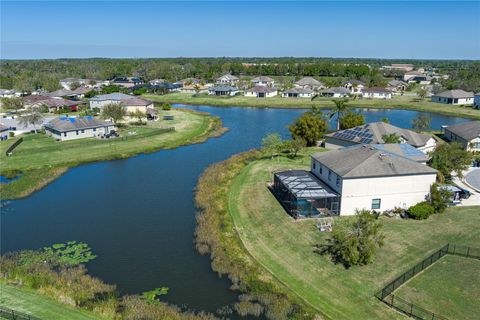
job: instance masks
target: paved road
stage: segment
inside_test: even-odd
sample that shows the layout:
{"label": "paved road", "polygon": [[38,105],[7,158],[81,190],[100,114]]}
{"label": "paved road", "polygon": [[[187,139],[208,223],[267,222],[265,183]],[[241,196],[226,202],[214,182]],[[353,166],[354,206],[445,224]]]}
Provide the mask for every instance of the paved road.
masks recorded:
{"label": "paved road", "polygon": [[465,177],[466,182],[470,185],[478,190],[480,190],[480,169],[475,169],[467,174]]}

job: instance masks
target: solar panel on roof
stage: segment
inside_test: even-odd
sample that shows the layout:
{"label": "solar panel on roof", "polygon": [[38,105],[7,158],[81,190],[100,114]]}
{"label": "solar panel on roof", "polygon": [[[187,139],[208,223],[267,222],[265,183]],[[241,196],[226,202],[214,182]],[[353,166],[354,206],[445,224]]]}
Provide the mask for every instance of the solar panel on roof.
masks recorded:
{"label": "solar panel on roof", "polygon": [[70,122],[73,123],[75,122],[75,118],[69,118]]}

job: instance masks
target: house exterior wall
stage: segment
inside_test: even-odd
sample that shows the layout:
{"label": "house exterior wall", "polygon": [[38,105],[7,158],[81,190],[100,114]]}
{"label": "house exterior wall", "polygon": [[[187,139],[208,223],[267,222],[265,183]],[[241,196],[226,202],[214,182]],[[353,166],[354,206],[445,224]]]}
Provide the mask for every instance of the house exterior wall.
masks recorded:
{"label": "house exterior wall", "polygon": [[[341,206],[340,215],[351,215],[355,214],[356,209],[364,209],[381,211],[390,210],[399,207],[406,209],[415,204],[425,200],[429,193],[431,185],[436,182],[436,173],[432,174],[397,176],[350,179],[343,179],[341,198]],[[372,203],[373,199],[380,199],[380,207],[376,209],[372,207]]]}
{"label": "house exterior wall", "polygon": [[461,137],[448,130],[448,128],[445,128],[445,138],[452,142],[456,142],[461,144],[464,148],[470,151],[480,151],[480,137],[478,137],[470,141],[467,141]]}
{"label": "house exterior wall", "polygon": [[317,160],[312,158],[311,165],[311,172],[340,195],[342,192],[342,178],[335,173],[327,167],[321,164]]}
{"label": "house exterior wall", "polygon": [[85,138],[90,138],[98,136],[108,133],[112,130],[116,130],[116,128],[113,124],[104,127],[92,128],[82,130],[82,129],[72,131],[64,132],[59,132],[47,127],[45,128],[47,136],[51,136],[57,140],[65,141],[78,139]]}
{"label": "house exterior wall", "polygon": [[424,146],[416,148],[419,150],[425,153],[426,153],[430,152],[434,150],[436,146],[436,140],[434,138],[430,138]]}
{"label": "house exterior wall", "polygon": [[254,80],[251,81],[254,85],[259,86],[269,86],[273,87],[275,82],[273,81],[252,81]]}
{"label": "house exterior wall", "polygon": [[364,86],[360,84],[355,86],[350,83],[346,83],[344,86],[345,88],[349,90],[351,94],[362,94],[365,88]]}
{"label": "house exterior wall", "polygon": [[154,104],[152,103],[146,106],[132,106],[126,105],[125,108],[127,113],[133,112],[140,111],[144,113],[146,113],[148,108],[154,108]]}
{"label": "house exterior wall", "polygon": [[382,99],[390,99],[392,98],[392,94],[391,93],[369,92],[371,93],[365,92],[363,94],[364,99],[365,98]]}
{"label": "house exterior wall", "polygon": [[449,98],[437,96],[433,95],[431,99],[433,101],[432,102],[449,104],[456,105],[470,105],[474,103],[474,99],[472,98]]}
{"label": "house exterior wall", "polygon": [[113,103],[118,104],[121,102],[117,100],[104,100],[100,101],[94,100],[89,100],[89,103],[90,109],[98,108],[101,109],[106,105],[111,104]]}
{"label": "house exterior wall", "polygon": [[282,97],[286,98],[290,97],[297,98],[297,97],[300,98],[310,98],[314,95],[311,93],[301,93],[293,95],[291,93],[289,97],[289,95],[289,94],[284,92],[283,94],[282,92]]}
{"label": "house exterior wall", "polygon": [[[246,90],[244,95],[247,97],[259,97],[259,93],[257,92],[247,91]],[[273,91],[275,92],[271,92],[265,93],[265,96],[263,96],[267,98],[269,97],[273,97],[277,95],[277,91]]]}

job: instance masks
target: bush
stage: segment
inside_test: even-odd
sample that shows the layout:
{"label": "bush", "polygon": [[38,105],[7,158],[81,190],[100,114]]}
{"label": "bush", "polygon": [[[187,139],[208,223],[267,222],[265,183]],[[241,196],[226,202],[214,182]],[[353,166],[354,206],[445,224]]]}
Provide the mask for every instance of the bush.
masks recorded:
{"label": "bush", "polygon": [[431,186],[430,195],[430,203],[434,209],[435,213],[441,213],[445,211],[448,206],[450,202],[452,197],[452,193],[450,191],[443,188],[440,188],[438,184],[434,184]]}
{"label": "bush", "polygon": [[300,117],[296,120],[294,124],[290,125],[289,128],[291,135],[293,139],[302,140],[306,142],[307,146],[315,146],[322,137],[328,128],[328,124],[326,120],[320,116],[313,114],[310,112],[306,112]]}
{"label": "bush", "polygon": [[171,110],[171,105],[169,104],[162,104],[162,107],[161,105],[162,110],[167,111]]}
{"label": "bush", "polygon": [[410,207],[407,211],[408,213],[413,219],[420,220],[426,219],[431,215],[435,213],[435,209],[434,208],[429,202],[425,201],[418,203],[415,205]]}

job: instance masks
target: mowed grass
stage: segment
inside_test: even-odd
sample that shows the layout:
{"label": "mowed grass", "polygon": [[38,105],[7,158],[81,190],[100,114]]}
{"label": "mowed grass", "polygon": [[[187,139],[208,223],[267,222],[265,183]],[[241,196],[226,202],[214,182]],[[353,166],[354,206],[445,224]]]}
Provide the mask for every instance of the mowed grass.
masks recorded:
{"label": "mowed grass", "polygon": [[74,308],[74,307],[65,305],[43,296],[37,294],[32,291],[26,289],[22,289],[10,285],[0,284],[0,305],[16,311],[28,314],[42,319],[57,320],[83,320],[102,319],[92,313]]}
{"label": "mowed grass", "polygon": [[385,246],[379,249],[372,264],[345,269],[342,265],[334,264],[328,256],[322,256],[314,252],[314,245],[322,243],[329,235],[320,233],[312,220],[294,221],[284,210],[267,188],[267,183],[272,181],[272,171],[295,168],[307,169],[310,159],[308,155],[293,160],[283,157],[254,161],[242,170],[233,182],[228,194],[229,200],[229,210],[238,233],[246,249],[256,261],[272,274],[278,281],[301,298],[306,303],[332,319],[401,319],[405,317],[389,308],[374,297],[374,293],[389,281],[399,275],[448,242],[480,247],[480,207],[451,208],[444,214],[435,215],[424,221],[381,218],[386,236]]}
{"label": "mowed grass", "polygon": [[[145,94],[144,97],[162,103],[171,103],[201,105],[224,106],[263,107],[296,108],[308,108],[315,106],[322,108],[332,108],[334,105],[331,98],[325,98],[321,97],[317,98],[312,101],[306,98],[283,98],[280,96],[269,98],[260,98],[246,97],[242,95],[231,97],[220,97],[203,94],[196,96],[192,94],[182,93],[170,93],[165,95]],[[391,108],[399,109],[414,110],[437,113],[454,116],[480,119],[480,110],[476,110],[469,106],[455,106],[431,102],[428,98],[420,99],[410,96],[394,96],[391,100],[373,99],[360,99],[354,100],[350,99],[349,105],[360,108],[393,109]]]}
{"label": "mowed grass", "polygon": [[478,319],[480,314],[480,260],[450,255],[446,255],[427,269],[409,281],[397,290],[395,295],[432,312],[451,319]]}

